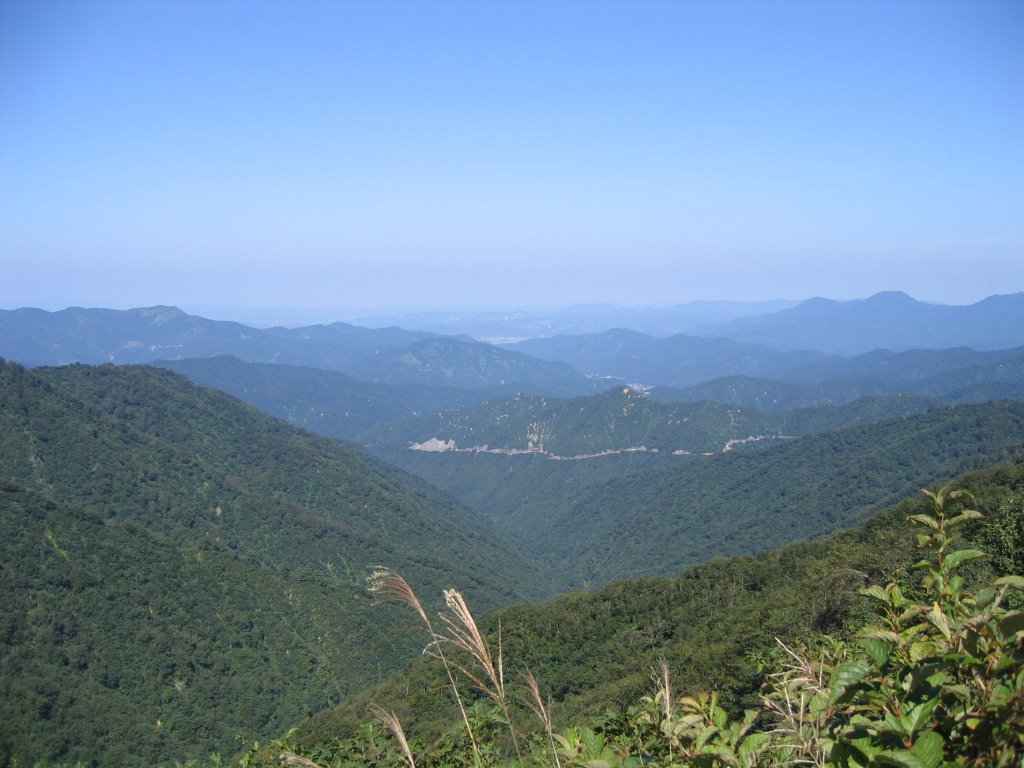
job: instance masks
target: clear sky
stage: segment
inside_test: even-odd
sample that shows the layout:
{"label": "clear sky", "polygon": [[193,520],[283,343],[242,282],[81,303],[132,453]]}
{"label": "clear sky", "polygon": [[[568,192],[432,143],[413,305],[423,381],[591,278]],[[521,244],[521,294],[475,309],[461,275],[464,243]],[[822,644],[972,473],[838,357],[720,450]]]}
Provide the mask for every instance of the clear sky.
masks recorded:
{"label": "clear sky", "polygon": [[919,299],[964,304],[994,293],[1024,291],[1024,3],[1015,0],[747,2],[612,2],[205,0],[201,2],[0,0],[0,307],[131,306],[215,304],[353,309],[563,305],[586,302],[665,305],[698,299],[853,298],[902,289]]}

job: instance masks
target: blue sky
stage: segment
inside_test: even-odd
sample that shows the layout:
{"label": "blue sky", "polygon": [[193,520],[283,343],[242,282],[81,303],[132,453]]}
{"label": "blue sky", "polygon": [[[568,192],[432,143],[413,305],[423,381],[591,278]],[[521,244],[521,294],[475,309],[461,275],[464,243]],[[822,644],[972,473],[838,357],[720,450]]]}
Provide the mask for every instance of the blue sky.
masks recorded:
{"label": "blue sky", "polygon": [[129,306],[158,304],[314,307],[341,311],[452,306],[555,306],[587,302],[665,305],[700,299],[852,298],[898,289],[924,300],[963,303],[1024,288],[1024,2],[958,2],[349,2],[0,0],[0,307]]}

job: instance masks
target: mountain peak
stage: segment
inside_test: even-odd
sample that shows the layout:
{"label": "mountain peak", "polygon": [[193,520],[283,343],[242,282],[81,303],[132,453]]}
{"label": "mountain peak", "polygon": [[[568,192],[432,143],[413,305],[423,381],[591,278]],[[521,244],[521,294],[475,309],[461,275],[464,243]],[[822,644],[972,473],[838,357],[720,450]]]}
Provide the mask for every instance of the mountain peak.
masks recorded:
{"label": "mountain peak", "polygon": [[154,325],[160,325],[186,317],[188,316],[184,311],[176,307],[172,306],[159,305],[138,310],[139,314],[143,317],[151,320]]}
{"label": "mountain peak", "polygon": [[883,304],[890,306],[918,304],[917,301],[904,292],[900,291],[884,291],[875,294],[864,300],[866,303],[878,305]]}

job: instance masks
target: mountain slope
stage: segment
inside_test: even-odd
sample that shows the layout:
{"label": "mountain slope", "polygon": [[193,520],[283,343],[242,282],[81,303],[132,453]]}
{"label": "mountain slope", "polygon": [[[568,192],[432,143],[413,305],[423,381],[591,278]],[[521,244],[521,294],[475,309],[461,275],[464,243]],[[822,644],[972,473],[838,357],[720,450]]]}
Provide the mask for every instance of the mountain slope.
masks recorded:
{"label": "mountain slope", "polygon": [[728,375],[770,376],[776,371],[813,364],[828,358],[820,352],[782,351],[759,345],[680,334],[661,339],[620,328],[602,333],[527,340],[508,347],[544,360],[561,361],[590,375],[621,379],[627,383],[683,387]]}
{"label": "mountain slope", "polygon": [[153,365],[181,373],[198,385],[218,389],[274,416],[323,435],[348,439],[379,425],[439,410],[462,407],[496,395],[493,389],[463,389],[422,385],[391,385],[367,382],[336,371],[279,364],[248,363],[232,356],[219,356],[171,361],[155,361]]}
{"label": "mountain slope", "polygon": [[374,381],[478,388],[506,384],[540,385],[550,381],[559,393],[589,391],[584,377],[565,364],[540,360],[465,338],[444,337],[392,328],[374,330],[342,323],[292,329],[282,328],[261,329],[188,315],[173,306],[123,310],[73,308],[53,313],[35,309],[0,310],[0,355],[26,365],[48,365],[73,363],[141,363],[229,354],[250,362],[275,363],[331,370]]}
{"label": "mountain slope", "polygon": [[725,405],[714,402],[662,403],[626,386],[593,396],[562,399],[520,395],[389,424],[362,435],[367,446],[400,463],[411,449],[423,452],[493,452],[513,454],[535,452],[556,459],[579,459],[633,451],[681,455],[718,453],[752,443],[782,439],[926,410],[935,400],[909,395],[867,398],[842,406],[826,406],[780,412]]}
{"label": "mountain slope", "polygon": [[920,487],[951,477],[974,466],[1000,459],[1024,447],[1024,401],[999,402],[935,408],[927,412],[833,432],[809,435],[786,444],[756,451],[735,452],[650,470],[590,488],[559,514],[522,520],[531,535],[532,552],[543,558],[558,554],[560,561],[576,569],[577,584],[593,584],[640,573],[658,575],[676,573],[684,566],[717,556],[752,553],[848,525],[913,493]]}
{"label": "mountain slope", "polygon": [[865,396],[906,393],[943,399],[949,402],[980,402],[993,399],[1024,398],[1024,348],[979,353],[971,349],[915,350],[899,353],[876,351],[842,361],[830,362],[775,373],[777,380],[740,376],[720,378],[680,390],[657,386],[651,392],[651,397],[664,402],[693,402],[708,400],[734,405],[780,410],[828,404],[844,404]]}
{"label": "mountain slope", "polygon": [[755,318],[744,318],[694,329],[692,334],[710,337],[723,337],[747,343],[761,344],[781,349],[814,349],[845,355],[852,355],[876,349],[903,350],[922,348],[940,349],[962,346],[982,350],[1004,349],[1024,345],[1024,293],[992,296],[969,306],[934,305],[919,302],[900,292],[884,292],[862,300],[840,302],[816,298],[789,309]]}
{"label": "mountain slope", "polygon": [[362,436],[367,445],[384,458],[451,494],[518,540],[528,538],[535,519],[555,517],[591,486],[653,467],[678,464],[703,455],[744,449],[792,439],[816,431],[836,429],[924,411],[935,401],[913,396],[866,398],[850,404],[777,412],[731,407],[711,402],[664,405],[628,388],[616,388],[600,395],[566,400],[519,396],[386,425]]}
{"label": "mountain slope", "polygon": [[[43,758],[137,765],[232,749],[236,735],[278,729],[367,685],[421,649],[400,631],[396,612],[372,608],[364,587],[365,574],[378,562],[396,562],[438,588],[456,577],[485,604],[498,605],[540,592],[532,567],[493,538],[471,515],[426,485],[358,451],[296,429],[218,393],[191,385],[181,376],[156,369],[76,366],[29,370],[6,362],[0,366],[0,479],[3,483],[0,584],[5,611],[0,690],[13,692],[0,711],[4,748],[26,761]],[[392,638],[371,654],[365,644],[367,633]]]}
{"label": "mountain slope", "polygon": [[259,329],[228,321],[215,321],[187,314],[175,307],[157,306],[126,310],[95,309],[75,307],[55,312],[29,308],[0,311],[0,355],[27,365],[60,365],[74,362],[91,363],[139,363],[157,360],[232,354],[244,359],[265,362],[281,362],[340,370],[353,355],[382,346],[405,345],[428,338],[430,334],[388,329],[372,330],[341,323],[294,329],[279,328]]}
{"label": "mountain slope", "polygon": [[276,730],[371,683],[382,668],[396,663],[395,650],[382,643],[377,654],[368,653],[366,643],[388,633],[387,617],[373,614],[368,602],[350,584],[258,566],[228,547],[211,540],[184,545],[135,525],[110,525],[99,515],[47,500],[43,495],[4,481],[0,490],[0,535],[4,539],[0,589],[4,602],[0,626],[4,642],[0,658],[0,757],[7,765],[14,757],[28,764],[40,758],[135,766],[233,750],[233,737]]}
{"label": "mountain slope", "polygon": [[[668,578],[645,578],[615,582],[593,592],[573,592],[540,605],[515,607],[489,614],[481,622],[495,645],[499,626],[507,676],[526,668],[536,675],[558,726],[585,718],[598,718],[610,708],[621,711],[652,690],[651,672],[666,661],[677,695],[715,690],[734,711],[755,704],[765,678],[765,666],[777,668],[784,660],[776,639],[800,650],[818,633],[842,636],[871,614],[859,588],[893,578],[906,579],[912,563],[920,557],[907,516],[928,510],[921,496],[848,529],[819,540],[796,543],[760,555],[721,558]],[[366,706],[371,701],[397,712],[411,735],[428,743],[458,722],[458,715],[437,694],[445,682],[437,661],[419,659],[378,687],[301,724],[296,735],[299,746],[325,744],[353,732],[370,717]],[[972,505],[983,512],[984,519],[961,530],[970,545],[981,546],[990,556],[972,563],[965,573],[969,580],[1024,572],[1024,462],[1018,460],[960,478],[956,483],[976,494]],[[604,722],[618,722],[613,712]]]}

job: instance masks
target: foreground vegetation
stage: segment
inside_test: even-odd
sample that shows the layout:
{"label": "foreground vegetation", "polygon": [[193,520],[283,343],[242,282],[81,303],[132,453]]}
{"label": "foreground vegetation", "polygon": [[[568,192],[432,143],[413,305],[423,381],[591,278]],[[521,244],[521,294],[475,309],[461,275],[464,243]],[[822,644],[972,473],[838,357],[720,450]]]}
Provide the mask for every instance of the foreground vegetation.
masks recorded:
{"label": "foreground vegetation", "polygon": [[[431,745],[409,738],[395,713],[376,704],[372,710],[381,725],[366,725],[352,736],[304,749],[288,738],[248,752],[240,759],[246,765],[354,766],[358,765],[423,766],[638,766],[642,765],[717,766],[793,765],[934,768],[941,766],[1015,766],[1024,761],[1024,615],[1020,609],[1024,575],[1003,575],[969,590],[962,572],[985,554],[978,549],[955,547],[956,533],[982,515],[966,505],[970,494],[946,488],[927,493],[930,510],[911,515],[924,556],[912,565],[915,576],[902,586],[898,579],[860,590],[875,606],[874,618],[846,637],[817,636],[798,648],[781,644],[757,706],[732,716],[714,692],[675,696],[667,662],[653,670],[653,691],[622,711],[581,724],[557,729],[535,675],[525,670],[514,679],[507,671],[499,628],[496,647],[481,632],[458,591],[445,591],[447,610],[432,622],[407,583],[397,574],[384,570],[374,575],[371,588],[380,595],[406,603],[420,618],[429,638],[425,653],[444,668],[447,692],[457,704],[457,724]],[[1017,508],[1017,523],[987,531],[996,548],[1020,545],[1019,496],[1009,502]],[[534,715],[532,728],[523,721],[524,712]]]}

